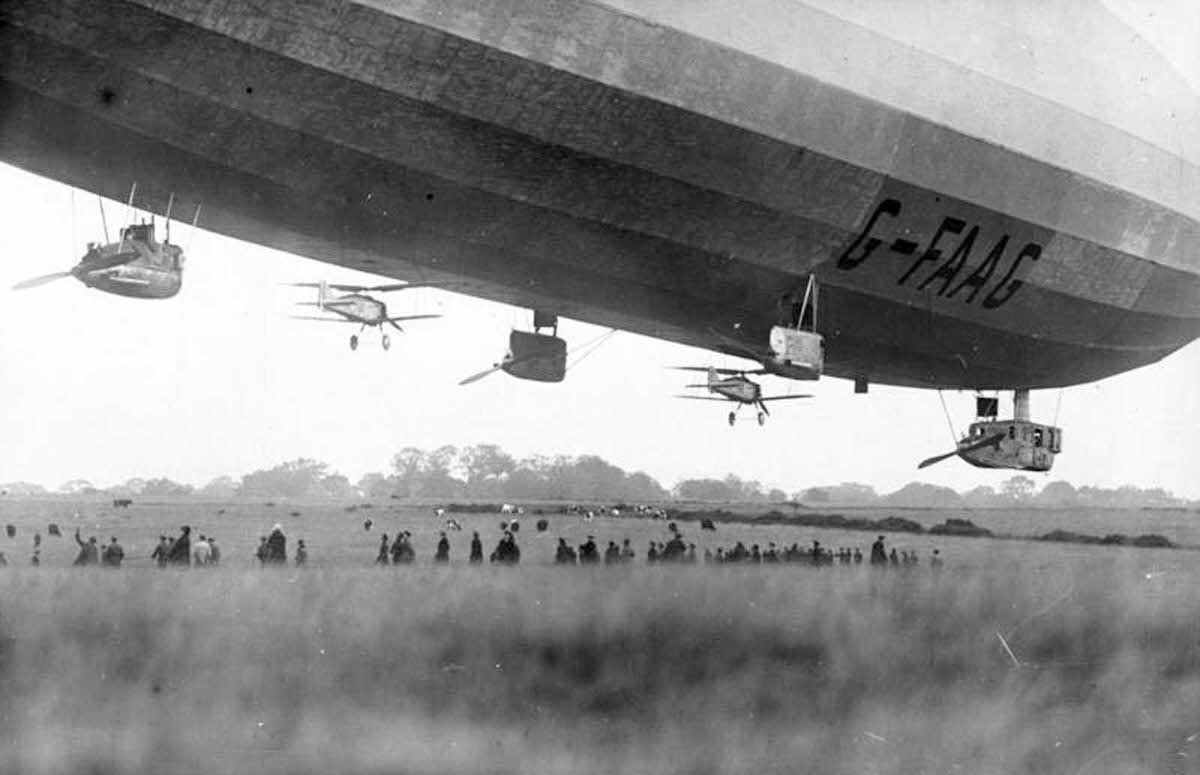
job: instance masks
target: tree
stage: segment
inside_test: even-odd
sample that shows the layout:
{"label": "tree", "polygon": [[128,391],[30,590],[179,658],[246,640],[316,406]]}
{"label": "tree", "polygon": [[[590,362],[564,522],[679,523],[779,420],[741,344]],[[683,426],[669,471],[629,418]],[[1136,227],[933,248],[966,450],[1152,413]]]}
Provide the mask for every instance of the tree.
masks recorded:
{"label": "tree", "polygon": [[34,483],[19,481],[0,485],[0,494],[4,494],[18,496],[43,495],[48,491],[41,485]]}
{"label": "tree", "polygon": [[1047,484],[1035,499],[1039,505],[1063,507],[1076,505],[1078,501],[1078,494],[1075,488],[1068,482],[1059,480]]}
{"label": "tree", "polygon": [[961,506],[962,500],[958,493],[951,488],[916,482],[912,482],[895,492],[882,498],[882,503],[887,506],[921,508],[949,508]]}
{"label": "tree", "polygon": [[302,497],[308,495],[325,495],[331,491],[344,492],[350,484],[339,474],[329,472],[327,463],[305,458],[301,458],[275,466],[268,470],[260,470],[242,477],[241,494],[250,496]]}
{"label": "tree", "polygon": [[195,489],[189,484],[175,482],[165,477],[159,477],[147,480],[142,483],[141,494],[152,496],[178,496],[191,494]]}
{"label": "tree", "polygon": [[1006,480],[1002,485],[1002,492],[1010,501],[1018,503],[1025,503],[1031,499],[1036,489],[1036,485],[1034,481],[1028,477],[1022,475],[1018,475]]}
{"label": "tree", "polygon": [[974,508],[987,508],[1003,505],[1004,499],[990,486],[982,485],[965,492],[962,497],[965,505]]}
{"label": "tree", "polygon": [[80,478],[76,478],[64,483],[59,489],[60,493],[72,495],[89,495],[99,493],[98,489],[88,480]]}
{"label": "tree", "polygon": [[464,448],[459,453],[459,465],[463,469],[468,489],[471,494],[484,494],[475,492],[482,489],[486,483],[491,483],[511,473],[515,464],[514,459],[496,444],[480,444]]}
{"label": "tree", "polygon": [[392,457],[392,470],[396,477],[402,480],[409,479],[421,472],[425,455],[423,451],[414,447],[406,447]]}
{"label": "tree", "polygon": [[445,445],[424,456],[423,466],[424,472],[436,476],[450,476],[452,469],[458,461],[457,449],[452,445]]}
{"label": "tree", "polygon": [[727,482],[713,479],[690,479],[679,482],[674,489],[675,499],[714,502],[728,502],[734,499]]}
{"label": "tree", "polygon": [[827,503],[831,502],[831,495],[828,488],[812,487],[795,494],[794,499],[801,502],[812,503]]}
{"label": "tree", "polygon": [[849,505],[869,505],[875,503],[879,498],[873,487],[853,482],[836,485],[810,488],[794,495],[795,500],[810,503]]}
{"label": "tree", "polygon": [[657,481],[644,472],[635,472],[626,476],[623,485],[623,494],[622,499],[628,501],[652,502],[666,500],[670,494]]}
{"label": "tree", "polygon": [[345,499],[355,495],[356,491],[346,476],[339,473],[334,472],[321,477],[306,494]]}
{"label": "tree", "polygon": [[197,492],[204,497],[223,498],[232,497],[238,494],[239,490],[239,484],[230,476],[218,476],[211,480]]}
{"label": "tree", "polygon": [[356,485],[360,493],[364,496],[370,498],[384,497],[392,493],[396,488],[395,479],[378,472],[371,472],[363,475]]}

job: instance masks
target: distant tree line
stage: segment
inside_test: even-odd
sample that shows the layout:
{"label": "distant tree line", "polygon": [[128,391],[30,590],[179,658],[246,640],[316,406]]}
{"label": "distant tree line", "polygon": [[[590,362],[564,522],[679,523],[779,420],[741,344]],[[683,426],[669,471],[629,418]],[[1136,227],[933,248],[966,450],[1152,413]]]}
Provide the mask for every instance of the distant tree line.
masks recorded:
{"label": "distant tree line", "polygon": [[[800,503],[813,507],[853,507],[979,508],[1022,507],[1172,508],[1198,506],[1159,488],[1074,486],[1065,481],[1054,481],[1039,490],[1034,479],[1021,475],[1010,477],[997,488],[982,485],[961,494],[949,488],[913,481],[893,493],[879,494],[869,485],[854,482],[805,489],[791,494],[730,474],[722,479],[700,478],[681,480],[669,491],[645,472],[627,472],[597,456],[536,456],[518,459],[492,443],[461,447],[443,446],[430,451],[406,446],[392,457],[389,471],[367,473],[355,484],[323,462],[303,457],[241,476],[219,476],[199,488],[164,477],[131,479],[104,489],[85,479],[71,479],[55,492],[70,495],[111,495],[115,497],[196,495],[211,498],[237,497],[390,497],[431,500],[467,499],[486,501],[553,500],[591,502],[657,502],[669,500],[715,503]],[[27,481],[0,485],[3,494],[23,496],[50,494],[44,487]]]}
{"label": "distant tree line", "polygon": [[443,446],[429,452],[408,446],[393,456],[390,471],[367,473],[358,483],[358,490],[370,498],[391,495],[408,498],[435,499],[460,498],[502,500],[659,501],[671,496],[655,479],[642,472],[629,473],[597,456],[537,456],[518,460],[496,445],[482,444],[465,447]]}
{"label": "distant tree line", "polygon": [[672,491],[675,500],[712,502],[781,503],[788,500],[788,494],[779,489],[766,489],[757,481],[748,481],[731,474],[722,480],[712,479],[690,479],[679,482]]}
{"label": "distant tree line", "polygon": [[916,482],[910,483],[890,494],[879,494],[870,486],[858,483],[845,483],[835,486],[810,488],[793,494],[793,500],[810,505],[937,508],[1003,508],[1007,507],[1058,508],[1083,507],[1108,508],[1175,508],[1188,506],[1189,502],[1161,488],[1142,488],[1126,485],[1115,488],[1085,486],[1077,488],[1065,481],[1059,480],[1049,483],[1039,491],[1033,478],[1018,474],[1006,480],[997,488],[980,486],[960,494],[951,488]]}

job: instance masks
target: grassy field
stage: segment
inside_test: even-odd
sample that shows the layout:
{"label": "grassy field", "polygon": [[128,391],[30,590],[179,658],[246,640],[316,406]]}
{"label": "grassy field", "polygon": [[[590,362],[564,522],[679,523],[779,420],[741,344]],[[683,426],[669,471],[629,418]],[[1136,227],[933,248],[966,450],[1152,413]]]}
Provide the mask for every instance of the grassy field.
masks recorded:
{"label": "grassy field", "polygon": [[[1195,553],[907,536],[895,540],[926,555],[935,542],[948,557],[947,567],[873,571],[864,567],[685,567],[557,568],[548,563],[558,533],[577,543],[590,531],[601,541],[629,535],[639,552],[665,532],[661,522],[555,517],[549,535],[533,536],[531,516],[523,519],[521,568],[469,568],[463,563],[470,529],[479,529],[489,548],[498,535],[499,517],[470,517],[454,540],[451,568],[429,563],[437,527],[427,511],[376,506],[372,532],[341,505],[145,504],[111,515],[102,503],[36,502],[0,504],[0,518],[19,527],[17,538],[0,540],[11,561],[0,588],[0,773],[654,772],[977,773],[1196,773],[1200,750],[1200,573]],[[27,567],[30,534],[52,518],[69,531],[119,536],[135,560],[123,571],[71,568],[73,539],[46,539],[42,568]],[[159,571],[145,559],[157,535],[185,523],[219,537],[226,559],[220,569]],[[312,545],[313,568],[259,569],[251,556],[258,537],[276,521]],[[724,524],[704,543],[809,541],[865,547],[872,536]],[[420,563],[407,568],[372,568],[378,533],[403,526],[414,531]]]}

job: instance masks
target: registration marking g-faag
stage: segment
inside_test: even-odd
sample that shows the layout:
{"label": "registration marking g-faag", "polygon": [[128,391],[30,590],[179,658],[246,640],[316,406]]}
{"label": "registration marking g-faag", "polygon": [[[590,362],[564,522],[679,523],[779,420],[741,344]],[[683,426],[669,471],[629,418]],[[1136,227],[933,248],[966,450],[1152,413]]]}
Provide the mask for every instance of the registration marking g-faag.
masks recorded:
{"label": "registration marking g-faag", "polygon": [[[941,217],[940,223],[922,249],[922,242],[900,237],[894,238],[885,249],[896,258],[915,258],[903,264],[906,268],[897,280],[897,285],[910,287],[917,291],[930,291],[948,299],[958,298],[965,303],[973,305],[982,294],[981,306],[991,311],[1007,303],[1025,283],[1014,277],[1024,260],[1038,261],[1043,249],[1040,243],[1027,242],[1017,250],[1010,234],[1002,234],[994,240],[979,240],[981,226],[948,214]],[[837,260],[837,268],[849,271],[858,268],[885,243],[878,234],[884,226],[881,219],[898,220],[903,212],[903,205],[898,199],[885,198],[874,210],[863,229]],[[1002,267],[1006,267],[998,280],[993,281]]]}

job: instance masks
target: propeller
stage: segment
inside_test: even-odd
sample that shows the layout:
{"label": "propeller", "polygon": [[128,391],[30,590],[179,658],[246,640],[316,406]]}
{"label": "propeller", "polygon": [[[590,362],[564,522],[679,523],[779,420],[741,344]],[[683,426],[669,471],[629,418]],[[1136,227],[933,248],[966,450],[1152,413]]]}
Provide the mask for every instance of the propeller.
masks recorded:
{"label": "propeller", "polygon": [[462,386],[473,383],[491,374],[501,370],[508,366],[532,360],[536,360],[544,358],[553,357],[544,353],[535,353],[518,358],[514,358],[507,354],[500,362],[485,370],[472,375],[459,382],[458,385]]}
{"label": "propeller", "polygon": [[474,383],[495,372],[501,370],[507,366],[519,361],[506,355],[507,356],[500,362],[495,364],[491,367],[468,377],[460,381],[457,385],[462,386]]}
{"label": "propeller", "polygon": [[998,433],[991,436],[964,447],[962,447],[950,452],[925,459],[918,465],[918,469],[922,469],[940,462],[949,458],[989,446],[998,442],[1005,437],[1005,433]]}
{"label": "propeller", "polygon": [[83,257],[80,263],[70,270],[48,274],[23,281],[12,286],[12,290],[24,290],[40,286],[59,279],[73,276],[78,277],[87,273],[109,269],[130,263],[139,257],[139,253],[135,251],[120,252],[106,256],[94,249]]}
{"label": "propeller", "polygon": [[44,275],[23,281],[12,286],[12,290],[22,290],[32,288],[60,279],[73,276],[73,271],[67,271]]}

